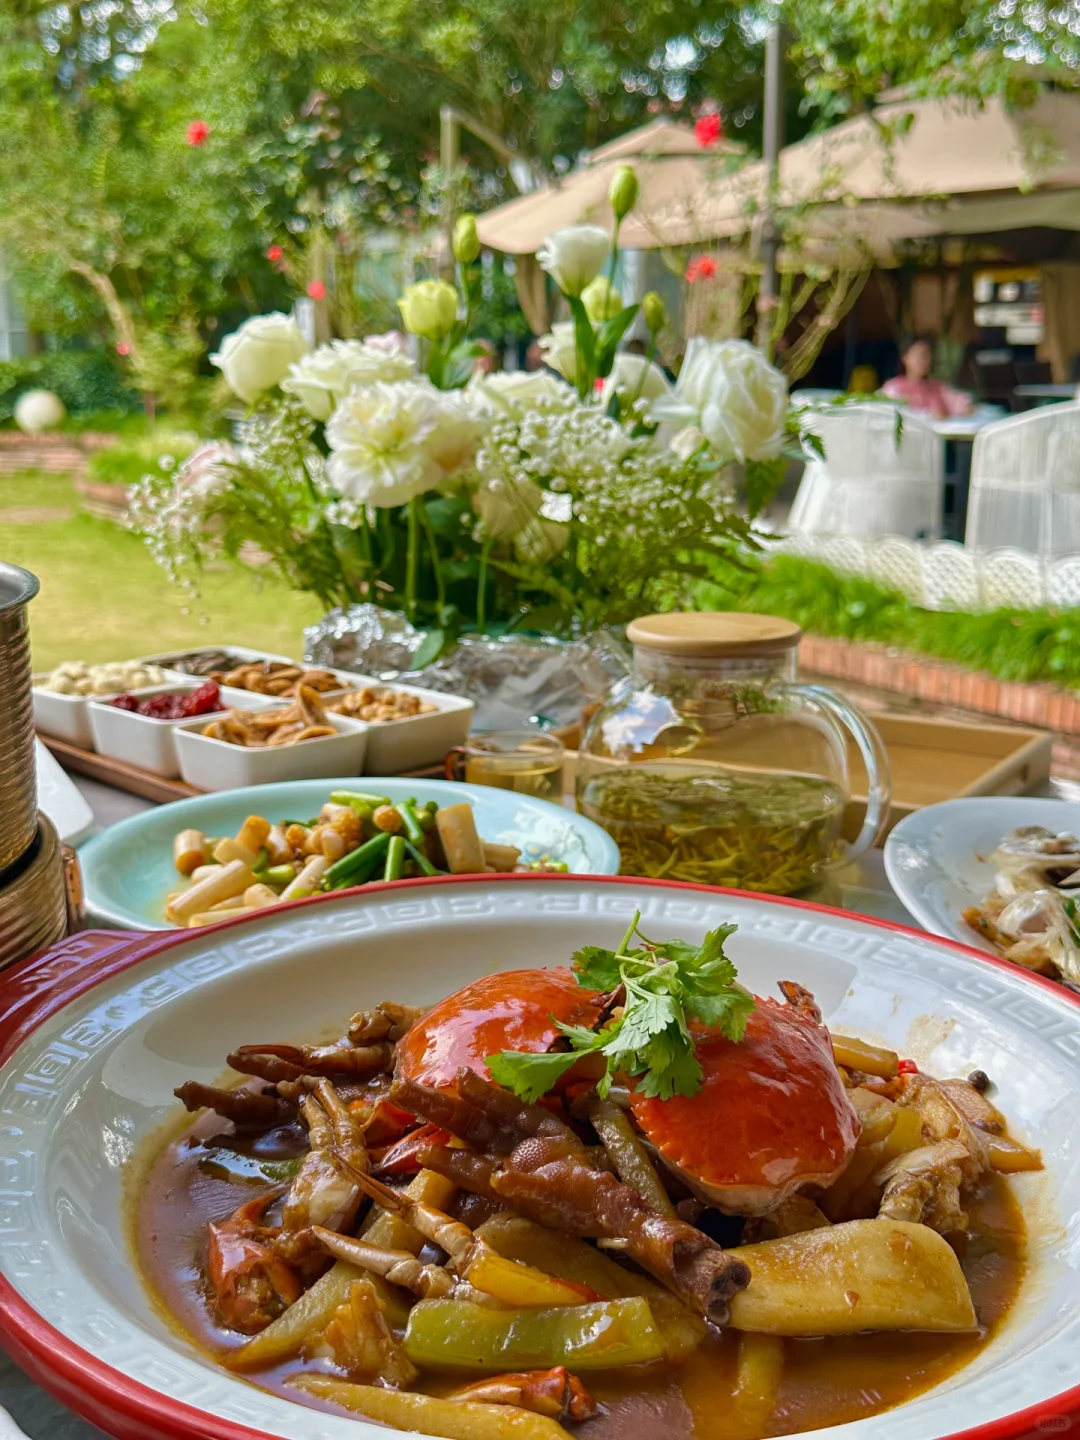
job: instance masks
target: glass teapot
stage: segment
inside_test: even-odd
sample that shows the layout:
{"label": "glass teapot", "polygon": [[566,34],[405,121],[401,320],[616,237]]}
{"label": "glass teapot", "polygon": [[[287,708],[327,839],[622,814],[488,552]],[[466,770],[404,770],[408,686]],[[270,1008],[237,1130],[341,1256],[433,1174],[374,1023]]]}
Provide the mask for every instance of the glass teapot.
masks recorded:
{"label": "glass teapot", "polygon": [[[801,630],[780,617],[742,613],[702,612],[646,616],[630,624],[626,633],[633,646],[633,669],[589,720],[580,749],[577,779],[578,809],[605,828],[621,848],[623,874],[668,878],[780,894],[796,893],[872,845],[888,813],[890,796],[889,762],[880,736],[865,716],[832,690],[795,682],[795,658]],[[847,740],[850,735],[862,757],[869,781],[865,819],[854,843],[846,846],[841,834],[850,793]]]}

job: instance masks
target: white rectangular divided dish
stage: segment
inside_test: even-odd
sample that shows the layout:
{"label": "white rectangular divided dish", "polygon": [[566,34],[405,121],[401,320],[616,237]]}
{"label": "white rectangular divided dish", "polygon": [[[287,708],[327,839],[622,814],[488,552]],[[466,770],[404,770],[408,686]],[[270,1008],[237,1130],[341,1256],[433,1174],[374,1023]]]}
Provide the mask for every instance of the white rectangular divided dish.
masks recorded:
{"label": "white rectangular divided dish", "polygon": [[[88,702],[87,713],[94,747],[97,753],[147,770],[166,778],[176,778],[181,772],[173,733],[179,721],[149,717],[115,707],[105,700],[95,698]],[[140,700],[164,693],[193,693],[204,681],[186,678],[182,681],[130,692]],[[248,699],[244,692],[221,688],[222,703],[218,710],[195,718],[204,724],[228,707],[240,706]]]}
{"label": "white rectangular divided dish", "polygon": [[[462,697],[394,682],[385,682],[370,676],[334,670],[353,689],[372,688],[387,689],[415,696],[434,705],[433,711],[392,721],[370,723],[364,773],[374,775],[394,775],[440,763],[452,747],[463,743],[469,734],[475,707],[474,702]],[[336,699],[341,692],[331,692],[326,698]]]}
{"label": "white rectangular divided dish", "polygon": [[173,728],[181,777],[189,784],[203,790],[217,791],[283,781],[361,774],[370,729],[365,723],[332,714],[327,719],[338,734],[274,747],[245,747],[206,737],[201,732],[210,717],[179,723]]}
{"label": "white rectangular divided dish", "polygon": [[[159,654],[140,657],[141,662],[155,664],[169,669],[175,662],[193,654],[220,650],[241,664],[268,661],[290,664],[303,664],[291,657],[271,652],[254,649],[240,645],[227,643],[218,645],[191,646],[187,648]],[[182,671],[180,673],[188,677],[190,672]]]}

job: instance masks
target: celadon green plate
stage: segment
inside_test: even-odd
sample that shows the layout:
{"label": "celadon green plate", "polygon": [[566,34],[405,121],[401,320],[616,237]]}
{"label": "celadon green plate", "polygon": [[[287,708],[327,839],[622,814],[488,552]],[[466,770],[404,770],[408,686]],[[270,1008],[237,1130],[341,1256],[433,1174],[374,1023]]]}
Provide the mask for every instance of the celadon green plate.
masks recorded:
{"label": "celadon green plate", "polygon": [[565,808],[507,790],[435,780],[351,776],[342,778],[295,781],[206,794],[167,804],[125,820],[87,841],[78,851],[89,915],[93,922],[127,930],[173,928],[163,915],[168,894],[181,886],[173,861],[173,836],[190,827],[210,836],[235,835],[248,815],[259,814],[272,821],[303,820],[316,815],[335,789],[363,790],[387,795],[393,802],[414,796],[420,804],[433,799],[444,805],[467,801],[473,805],[478,831],[486,841],[517,846],[526,860],[545,857],[566,863],[571,873],[591,875],[618,874],[620,850],[610,836],[593,822]]}

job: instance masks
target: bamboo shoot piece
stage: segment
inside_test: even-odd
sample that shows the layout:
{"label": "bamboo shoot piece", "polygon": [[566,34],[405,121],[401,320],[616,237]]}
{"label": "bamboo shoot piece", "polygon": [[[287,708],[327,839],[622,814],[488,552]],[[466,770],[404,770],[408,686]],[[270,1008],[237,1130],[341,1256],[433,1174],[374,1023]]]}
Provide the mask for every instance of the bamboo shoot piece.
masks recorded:
{"label": "bamboo shoot piece", "polygon": [[283,827],[279,825],[273,825],[269,831],[265,843],[270,865],[277,865],[289,863],[293,860],[292,847],[288,844]]}
{"label": "bamboo shoot piece", "polygon": [[569,1434],[556,1420],[511,1406],[441,1399],[425,1395],[392,1390],[383,1387],[359,1385],[321,1375],[302,1375],[289,1380],[290,1384],[324,1401],[330,1402],[382,1424],[404,1431],[451,1440],[572,1440]]}
{"label": "bamboo shoot piece", "polygon": [[477,1229],[476,1234],[500,1254],[562,1279],[584,1284],[601,1296],[607,1298],[641,1296],[648,1299],[654,1319],[663,1336],[667,1358],[673,1362],[682,1359],[700,1344],[706,1333],[705,1321],[690,1310],[677,1298],[651,1278],[617,1264],[592,1246],[571,1237],[562,1235],[521,1217],[505,1214],[491,1218]]}
{"label": "bamboo shoot piece", "polygon": [[580,1305],[597,1301],[604,1298],[589,1287],[579,1282],[556,1278],[522,1262],[505,1258],[488,1245],[480,1244],[475,1255],[465,1270],[463,1278],[476,1289],[514,1308],[545,1308]]}
{"label": "bamboo shoot piece", "polygon": [[498,1372],[564,1365],[575,1372],[591,1369],[615,1369],[664,1357],[664,1341],[643,1296],[549,1309],[499,1310],[454,1299],[422,1300],[412,1307],[404,1339],[405,1352],[420,1367],[446,1367]]}
{"label": "bamboo shoot piece", "polygon": [[265,908],[279,903],[279,896],[271,887],[261,882],[259,882],[245,890],[243,897],[245,905],[252,908]]}
{"label": "bamboo shoot piece", "polygon": [[235,838],[238,845],[257,855],[259,850],[265,846],[272,827],[269,821],[262,816],[250,815],[245,821]]}
{"label": "bamboo shoot piece", "polygon": [[884,1079],[894,1079],[898,1074],[898,1055],[893,1051],[872,1045],[852,1037],[832,1035],[832,1047],[836,1063],[850,1069],[874,1075]]}
{"label": "bamboo shoot piece", "polygon": [[202,832],[190,828],[178,833],[174,839],[174,856],[175,866],[178,872],[185,875],[191,875],[194,870],[206,862],[206,839]]}
{"label": "bamboo shoot piece", "polygon": [[296,1354],[327,1325],[341,1306],[349,1301],[352,1285],[358,1280],[371,1278],[392,1324],[404,1324],[407,1314],[405,1302],[394,1289],[347,1262],[339,1260],[295,1302],[262,1331],[227,1357],[225,1363],[229,1369],[245,1370],[277,1364]]}
{"label": "bamboo shoot piece", "polygon": [[517,847],[481,841],[482,851],[486,866],[495,872],[513,872],[522,853]]}
{"label": "bamboo shoot piece", "polygon": [[184,923],[193,916],[203,914],[222,901],[241,896],[247,888],[257,882],[250,866],[242,860],[236,859],[220,866],[217,874],[207,877],[169,903],[166,910],[166,917],[175,923]]}
{"label": "bamboo shoot piece", "polygon": [[472,807],[467,802],[441,808],[436,814],[436,826],[449,869],[452,874],[473,874],[484,873],[486,864],[483,845],[477,832]]}
{"label": "bamboo shoot piece", "polygon": [[969,1291],[955,1253],[939,1234],[920,1224],[877,1219],[856,1221],[739,1248],[738,1255],[751,1269],[750,1285],[731,1300],[731,1327],[773,1335],[816,1336],[851,1334],[863,1331],[922,1331],[956,1333],[976,1330],[977,1323]]}
{"label": "bamboo shoot piece", "polygon": [[[427,1242],[419,1231],[399,1217],[377,1208],[367,1219],[360,1232],[362,1239],[386,1249],[406,1250],[417,1255]],[[426,1204],[436,1209],[447,1211],[452,1203],[456,1188],[451,1181],[433,1171],[421,1170],[405,1189],[405,1195],[412,1200]]]}
{"label": "bamboo shoot piece", "polygon": [[214,859],[223,865],[227,864],[235,860],[241,860],[253,869],[258,858],[258,849],[250,849],[231,837],[226,837],[218,843],[213,852]]}
{"label": "bamboo shoot piece", "polygon": [[740,1428],[764,1431],[778,1401],[784,1362],[783,1340],[779,1336],[745,1332],[740,1335],[734,1396]]}
{"label": "bamboo shoot piece", "polygon": [[188,928],[198,928],[209,925],[218,924],[241,915],[252,914],[260,907],[251,907],[242,905],[216,909],[190,917],[185,923]]}
{"label": "bamboo shoot piece", "polygon": [[293,881],[281,892],[280,899],[284,901],[302,898],[315,892],[321,882],[330,864],[324,855],[318,854],[308,859]]}

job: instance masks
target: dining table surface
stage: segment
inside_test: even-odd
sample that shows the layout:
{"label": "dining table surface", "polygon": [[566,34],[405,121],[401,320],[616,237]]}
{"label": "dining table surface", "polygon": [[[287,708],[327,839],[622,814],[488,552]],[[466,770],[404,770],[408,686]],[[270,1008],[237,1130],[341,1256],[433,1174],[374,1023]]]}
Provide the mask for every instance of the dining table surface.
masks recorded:
{"label": "dining table surface", "polygon": [[[33,1381],[0,1348],[0,1440],[82,1440],[101,1440],[102,1432],[72,1412]],[[882,849],[874,848],[836,872],[807,898],[853,912],[913,926],[917,924],[892,892],[885,874]],[[71,778],[92,809],[95,833],[151,808],[153,803],[95,780],[73,774]]]}

